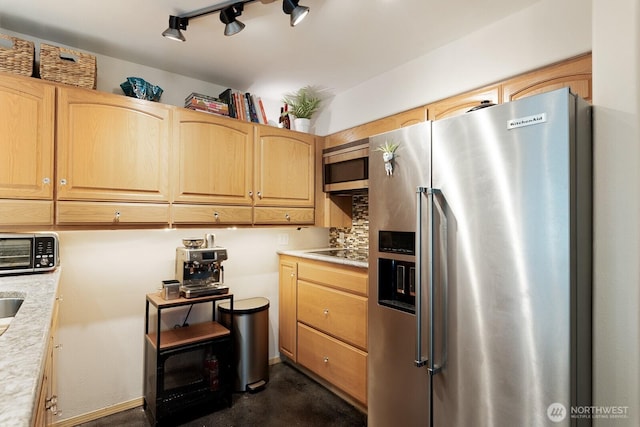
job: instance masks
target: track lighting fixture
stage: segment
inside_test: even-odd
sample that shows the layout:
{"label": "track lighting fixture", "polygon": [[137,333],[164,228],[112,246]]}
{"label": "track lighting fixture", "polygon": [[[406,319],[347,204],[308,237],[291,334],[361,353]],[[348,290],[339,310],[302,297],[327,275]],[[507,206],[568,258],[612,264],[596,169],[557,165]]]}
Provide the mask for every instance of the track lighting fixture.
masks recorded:
{"label": "track lighting fixture", "polygon": [[[170,15],[169,20],[169,26],[161,35],[170,39],[184,42],[186,40],[181,30],[186,30],[189,20],[216,12],[220,12],[219,18],[225,25],[224,33],[227,37],[233,35],[241,31],[245,28],[245,24],[235,19],[241,15],[245,4],[257,1],[255,0],[228,0],[208,7],[178,16]],[[284,13],[290,15],[290,25],[293,27],[303,20],[309,12],[309,8],[304,6],[299,6],[299,0],[283,0],[282,6]],[[270,3],[275,0],[259,0],[263,3]]]}
{"label": "track lighting fixture", "polygon": [[299,23],[306,17],[310,10],[308,7],[303,6],[299,6],[299,0],[283,0],[283,11],[287,14],[291,15],[290,20],[290,25],[293,27]]}
{"label": "track lighting fixture", "polygon": [[220,15],[220,19],[225,25],[224,35],[229,36],[233,35],[241,31],[245,28],[245,24],[241,22],[236,20],[236,17],[240,16],[243,10],[243,3],[238,3],[240,4],[233,5],[221,10]]}
{"label": "track lighting fixture", "polygon": [[188,22],[188,18],[182,18],[177,16],[171,15],[169,18],[169,26],[162,34],[163,36],[172,40],[185,42],[186,40],[184,36],[181,31],[187,28]]}

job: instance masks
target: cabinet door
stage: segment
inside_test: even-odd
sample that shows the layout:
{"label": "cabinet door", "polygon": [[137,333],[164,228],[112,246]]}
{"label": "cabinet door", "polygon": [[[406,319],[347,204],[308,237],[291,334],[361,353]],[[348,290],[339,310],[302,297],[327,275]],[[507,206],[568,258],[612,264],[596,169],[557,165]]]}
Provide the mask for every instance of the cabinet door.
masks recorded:
{"label": "cabinet door", "polygon": [[267,126],[259,126],[260,137],[256,147],[255,190],[254,205],[259,206],[289,206],[310,207],[314,206],[314,170],[315,148],[314,136]]}
{"label": "cabinet door", "polygon": [[177,202],[246,205],[252,205],[254,126],[248,123],[199,112],[184,110],[176,110],[176,123],[174,137],[175,144],[172,159],[176,162],[172,167],[174,187],[172,201]]}
{"label": "cabinet door", "polygon": [[485,102],[496,104],[500,103],[500,87],[496,85],[476,90],[459,95],[454,96],[428,105],[428,110],[429,120],[436,120],[463,114]]}
{"label": "cabinet door", "polygon": [[58,88],[58,127],[57,200],[155,201],[168,201],[169,175],[168,163],[170,120],[170,108],[162,104],[121,96],[74,88]]}
{"label": "cabinet door", "polygon": [[23,77],[14,77],[3,74],[0,78],[0,111],[2,115],[0,122],[0,180],[0,198],[33,199],[53,199],[53,165],[55,90],[54,86],[42,83],[35,79]]}
{"label": "cabinet door", "polygon": [[591,54],[587,54],[573,59],[549,66],[539,70],[516,77],[507,81],[503,85],[503,102],[507,102],[519,99],[524,97],[541,93],[565,87],[570,87],[572,92],[580,96],[586,100],[591,102],[592,92],[592,73]]}
{"label": "cabinet door", "polygon": [[279,267],[279,346],[280,352],[295,362],[297,357],[297,351],[296,347],[297,339],[296,323],[297,309],[296,305],[297,295],[297,290],[296,286],[297,278],[297,265],[295,261],[281,257]]}

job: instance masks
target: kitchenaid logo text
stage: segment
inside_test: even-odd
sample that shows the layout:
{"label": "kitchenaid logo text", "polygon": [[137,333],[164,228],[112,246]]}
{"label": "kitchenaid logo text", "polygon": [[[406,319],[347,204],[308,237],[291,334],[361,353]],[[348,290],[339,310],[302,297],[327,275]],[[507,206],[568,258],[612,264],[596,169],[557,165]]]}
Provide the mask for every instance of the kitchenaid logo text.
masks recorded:
{"label": "kitchenaid logo text", "polygon": [[547,121],[547,117],[546,113],[542,113],[534,115],[520,118],[508,120],[507,125],[508,130],[527,126],[543,123]]}
{"label": "kitchenaid logo text", "polygon": [[548,406],[547,411],[547,416],[553,423],[558,423],[569,417],[573,419],[624,419],[628,418],[629,406],[572,406],[569,412],[563,404],[555,402]]}

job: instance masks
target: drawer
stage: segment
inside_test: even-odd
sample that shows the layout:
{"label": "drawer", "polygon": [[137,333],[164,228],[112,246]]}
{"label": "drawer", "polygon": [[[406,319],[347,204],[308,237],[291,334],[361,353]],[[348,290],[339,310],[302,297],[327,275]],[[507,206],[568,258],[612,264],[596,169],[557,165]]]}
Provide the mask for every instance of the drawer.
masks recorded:
{"label": "drawer", "polygon": [[298,280],[298,320],[341,340],[365,350],[367,349],[367,298],[332,289],[300,280]]}
{"label": "drawer", "polygon": [[204,205],[180,204],[173,204],[171,208],[172,214],[172,222],[178,224],[251,224],[253,214],[252,207],[240,206],[226,206]]}
{"label": "drawer", "polygon": [[310,261],[305,260],[298,263],[298,278],[308,281],[332,287],[338,289],[359,294],[366,297],[368,293],[368,273],[366,269],[348,266],[339,266],[330,263]]}
{"label": "drawer", "polygon": [[53,201],[31,200],[0,200],[0,226],[27,225],[53,225]]}
{"label": "drawer", "polygon": [[315,373],[343,391],[366,405],[367,397],[367,353],[355,348],[298,322],[298,363]]}
{"label": "drawer", "polygon": [[256,207],[254,211],[255,218],[254,221],[257,224],[314,224],[315,220],[314,212],[314,208],[280,208],[260,207]]}
{"label": "drawer", "polygon": [[57,203],[57,219],[56,223],[61,225],[76,224],[107,224],[120,225],[131,224],[169,224],[169,204],[129,203],[91,202],[61,201]]}

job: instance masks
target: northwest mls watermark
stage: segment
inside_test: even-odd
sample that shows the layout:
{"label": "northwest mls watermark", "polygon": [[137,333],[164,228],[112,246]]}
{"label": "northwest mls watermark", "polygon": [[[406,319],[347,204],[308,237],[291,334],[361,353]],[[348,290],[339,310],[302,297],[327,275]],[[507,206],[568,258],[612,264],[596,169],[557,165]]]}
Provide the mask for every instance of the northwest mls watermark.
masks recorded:
{"label": "northwest mls watermark", "polygon": [[628,418],[629,406],[572,406],[568,412],[567,408],[561,403],[556,402],[548,406],[547,411],[547,417],[553,422],[559,423],[568,417],[572,419],[623,419]]}

